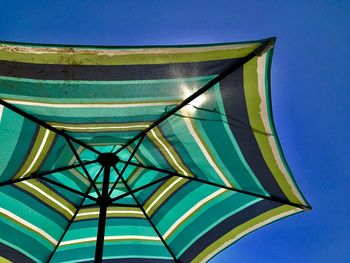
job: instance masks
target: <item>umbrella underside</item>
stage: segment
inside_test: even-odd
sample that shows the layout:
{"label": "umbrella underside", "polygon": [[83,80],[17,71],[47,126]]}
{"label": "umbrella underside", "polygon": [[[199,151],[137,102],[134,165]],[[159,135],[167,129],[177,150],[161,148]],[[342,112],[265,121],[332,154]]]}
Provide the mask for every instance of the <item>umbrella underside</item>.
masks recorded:
{"label": "umbrella underside", "polygon": [[139,262],[205,262],[245,235],[269,223],[310,208],[297,186],[283,155],[273,123],[270,90],[270,70],[274,39],[251,42],[210,45],[154,47],[70,47],[0,43],[0,259],[16,262],[84,262],[88,261]]}

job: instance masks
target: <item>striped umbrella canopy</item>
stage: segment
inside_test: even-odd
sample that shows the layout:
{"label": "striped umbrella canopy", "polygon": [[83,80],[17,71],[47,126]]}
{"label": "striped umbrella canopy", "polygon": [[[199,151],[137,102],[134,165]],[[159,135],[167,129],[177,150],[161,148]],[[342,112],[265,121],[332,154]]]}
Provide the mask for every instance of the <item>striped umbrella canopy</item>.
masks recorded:
{"label": "striped umbrella canopy", "polygon": [[273,122],[270,91],[270,69],[275,38],[257,41],[206,45],[134,47],[108,47],[41,45],[0,42],[0,260],[18,262],[113,262],[205,262],[245,235],[278,219],[310,209],[309,205],[298,188],[284,157]]}

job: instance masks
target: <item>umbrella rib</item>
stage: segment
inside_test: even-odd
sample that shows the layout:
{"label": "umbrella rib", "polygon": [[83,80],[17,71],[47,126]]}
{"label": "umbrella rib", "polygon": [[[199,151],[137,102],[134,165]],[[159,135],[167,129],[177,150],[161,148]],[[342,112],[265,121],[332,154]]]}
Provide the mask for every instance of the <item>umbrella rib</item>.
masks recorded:
{"label": "umbrella rib", "polygon": [[74,193],[83,197],[89,198],[90,200],[97,201],[97,199],[93,197],[89,196],[85,196],[85,194],[72,188],[57,182],[48,178],[43,177],[39,179],[42,180],[57,186],[62,188],[66,190]]}
{"label": "umbrella rib", "polygon": [[125,186],[137,204],[139,208],[142,212],[151,225],[154,230],[155,231],[165,247],[173,258],[175,262],[179,262],[178,261],[176,257],[166,242],[163,237],[158,230],[154,224],[151,219],[146,212],[142,205],[136,197],[135,195],[127,183],[116,168],[116,167],[113,166],[113,167],[118,174],[119,174],[122,181]]}
{"label": "umbrella rib", "polygon": [[183,175],[176,172],[172,172],[164,169],[153,167],[145,166],[141,164],[130,162],[129,165],[140,167],[142,168],[160,172],[187,179],[214,186],[237,192],[248,195],[272,201],[299,208],[305,210],[311,210],[312,208],[313,207],[307,205],[307,206],[301,204],[297,204],[281,198],[273,196],[267,196],[260,194],[244,190],[226,186],[221,184],[216,183],[201,179],[197,177],[192,177]]}
{"label": "umbrella rib", "polygon": [[234,64],[212,79],[190,96],[184,100],[172,109],[168,111],[157,120],[151,124],[144,130],[139,133],[130,140],[124,145],[115,152],[117,153],[119,152],[128,146],[136,140],[142,136],[144,136],[151,130],[173,115],[179,110],[184,107],[189,103],[209,89],[222,80],[230,74],[239,68],[253,58],[261,54],[270,47],[274,45],[275,38],[268,38],[263,43],[250,53],[244,57],[239,59],[239,62]]}
{"label": "umbrella rib", "polygon": [[[145,135],[141,137],[134,149],[130,156],[129,156],[128,160],[125,164],[121,172],[120,173],[120,175],[111,188],[108,194],[108,195],[112,195],[111,194],[116,186],[120,176],[121,178],[123,174],[131,161],[139,147],[145,137],[146,133]],[[119,172],[117,172],[118,173],[119,175]]]}
{"label": "umbrella rib", "polygon": [[88,179],[92,185],[94,189],[99,197],[101,196],[96,186],[96,185],[90,175],[85,166],[84,166],[82,161],[79,155],[75,149],[71,142],[67,137],[66,140],[73,153],[81,166]]}
{"label": "umbrella rib", "polygon": [[2,99],[0,99],[0,104],[9,109],[24,117],[25,118],[30,120],[38,125],[43,127],[56,133],[62,136],[67,139],[69,139],[86,148],[96,153],[96,154],[100,154],[101,153],[89,145],[80,140],[73,137],[69,135],[65,132],[54,127],[30,114],[29,114],[13,105],[7,102]]}
{"label": "umbrella rib", "polygon": [[[50,255],[47,261],[47,263],[50,262],[54,254],[58,248],[68,230],[73,222],[79,211],[83,206],[83,204],[85,200],[88,196],[91,189],[92,189],[92,185],[90,185],[85,194],[85,196],[80,203],[77,208],[73,216],[70,220],[61,237],[56,245],[54,249]],[[103,167],[101,167],[94,180],[94,182],[96,181],[103,169]]]}
{"label": "umbrella rib", "polygon": [[[65,171],[68,170],[75,168],[81,167],[82,165],[80,164],[75,164],[64,167],[58,168],[57,168],[47,172],[41,172],[37,173],[35,172],[30,175],[23,178],[21,178],[13,180],[9,180],[5,182],[0,183],[0,187],[13,184],[27,180],[34,179],[39,179],[45,176],[59,172]],[[86,165],[92,164],[97,162],[97,160],[93,160],[95,161],[88,161],[83,163],[83,165]]]}

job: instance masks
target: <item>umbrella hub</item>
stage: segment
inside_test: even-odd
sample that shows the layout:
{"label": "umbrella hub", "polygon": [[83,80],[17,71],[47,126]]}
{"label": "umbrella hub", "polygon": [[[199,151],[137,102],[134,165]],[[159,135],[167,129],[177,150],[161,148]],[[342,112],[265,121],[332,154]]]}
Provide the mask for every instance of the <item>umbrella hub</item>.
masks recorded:
{"label": "umbrella hub", "polygon": [[111,197],[107,195],[108,196],[102,196],[98,197],[96,202],[101,208],[101,206],[105,206],[107,207],[110,203],[111,205],[112,201]]}
{"label": "umbrella hub", "polygon": [[113,153],[101,153],[97,159],[97,160],[101,165],[105,167],[108,166],[112,166],[116,165],[119,161],[119,160],[118,156]]}

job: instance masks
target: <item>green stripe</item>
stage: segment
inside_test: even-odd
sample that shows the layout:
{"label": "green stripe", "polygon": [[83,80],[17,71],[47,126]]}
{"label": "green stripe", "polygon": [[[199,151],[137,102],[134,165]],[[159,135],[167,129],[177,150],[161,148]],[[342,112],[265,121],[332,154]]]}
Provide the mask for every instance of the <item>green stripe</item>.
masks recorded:
{"label": "green stripe", "polygon": [[[104,54],[100,53],[95,50],[84,50],[82,49],[73,51],[71,48],[63,49],[52,52],[52,49],[48,48],[35,48],[24,47],[25,51],[21,51],[22,47],[14,48],[5,48],[0,46],[0,60],[41,64],[56,64],[79,65],[130,65],[153,64],[160,64],[181,63],[209,61],[215,60],[244,57],[257,48],[261,44],[257,43],[254,44],[249,44],[238,48],[225,46],[226,50],[203,50],[196,52],[196,48],[190,48],[181,53],[177,53],[173,50],[170,50],[165,54],[162,49],[162,53],[154,53],[151,48],[144,54],[138,54],[140,51],[135,50],[128,54],[122,53],[124,54],[113,54],[112,50]],[[180,48],[176,50],[183,51],[187,48]]]}

